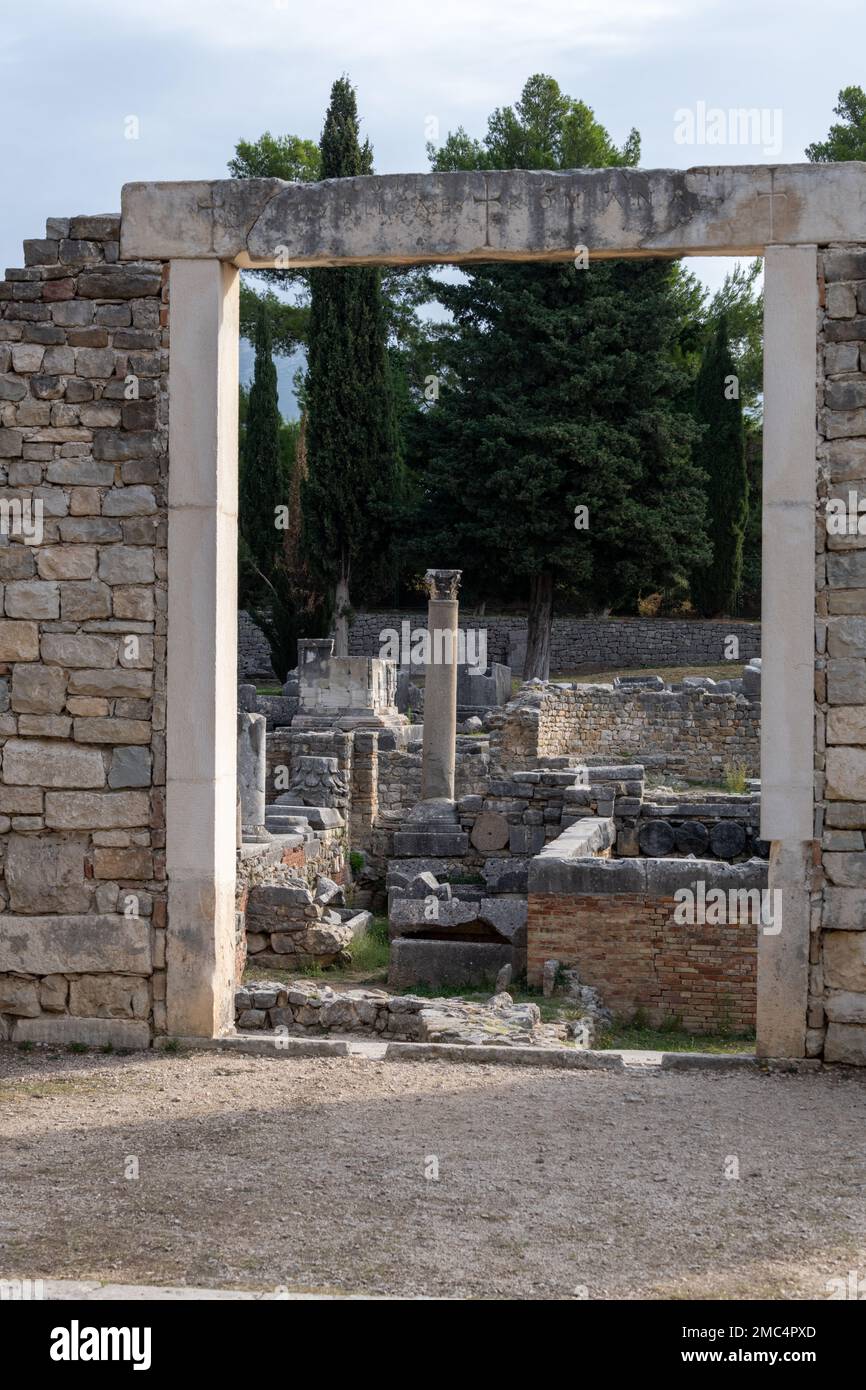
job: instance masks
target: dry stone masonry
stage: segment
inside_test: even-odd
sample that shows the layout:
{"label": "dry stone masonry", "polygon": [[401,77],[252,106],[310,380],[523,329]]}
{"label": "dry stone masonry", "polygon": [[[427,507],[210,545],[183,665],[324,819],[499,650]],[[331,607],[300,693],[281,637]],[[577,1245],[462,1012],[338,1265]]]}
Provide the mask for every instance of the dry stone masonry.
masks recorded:
{"label": "dry stone masonry", "polygon": [[[0,284],[0,832],[0,1031],[15,1038],[139,1045],[163,1030],[208,1037],[232,1026],[235,945],[236,461],[238,266],[271,265],[287,254],[294,265],[572,259],[578,243],[596,256],[706,254],[766,255],[763,670],[761,835],[770,842],[769,881],[785,895],[785,930],[758,942],[758,1051],[866,1064],[866,919],[864,915],[866,588],[859,532],[836,538],[824,526],[827,496],[865,488],[866,165],[851,164],[645,170],[458,172],[288,184],[272,179],[126,186],[121,216],[55,218]],[[688,755],[744,761],[753,701],[713,694],[689,697]],[[338,769],[359,809],[335,807],[349,837],[376,834],[375,732],[357,731],[337,753]],[[519,668],[515,654],[488,646],[487,658]],[[584,697],[573,691],[541,697],[576,707]],[[472,838],[455,811],[453,841]],[[643,855],[620,861],[640,870],[656,861]],[[819,326],[818,388],[815,396],[815,311]],[[175,318],[169,363],[169,280]]]}
{"label": "dry stone masonry", "polygon": [[165,1028],[165,694],[168,267],[157,261],[118,262],[120,221],[116,215],[49,219],[44,239],[24,242],[24,268],[8,270],[0,286],[0,587],[3,615],[0,619],[0,857],[0,1032],[18,1040],[79,1040],[138,1047]]}

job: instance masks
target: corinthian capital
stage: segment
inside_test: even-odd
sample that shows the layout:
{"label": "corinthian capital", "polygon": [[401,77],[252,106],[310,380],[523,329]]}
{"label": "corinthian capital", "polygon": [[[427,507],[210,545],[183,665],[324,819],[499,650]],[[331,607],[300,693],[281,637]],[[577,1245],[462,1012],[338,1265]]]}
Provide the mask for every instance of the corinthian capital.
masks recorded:
{"label": "corinthian capital", "polygon": [[428,569],[425,574],[423,582],[429,599],[452,600],[457,598],[462,576],[462,569]]}

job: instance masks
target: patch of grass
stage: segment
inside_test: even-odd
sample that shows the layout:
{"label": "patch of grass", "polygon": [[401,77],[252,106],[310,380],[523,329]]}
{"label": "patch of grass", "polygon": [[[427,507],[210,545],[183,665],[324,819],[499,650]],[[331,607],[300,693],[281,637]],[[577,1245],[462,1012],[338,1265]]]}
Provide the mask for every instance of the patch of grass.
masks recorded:
{"label": "patch of grass", "polygon": [[349,862],[352,873],[356,875],[361,872],[364,866],[365,857],[360,851],[351,851],[349,855]]}
{"label": "patch of grass", "polygon": [[683,1031],[681,1019],[676,1029],[669,1024],[655,1029],[645,1025],[637,1026],[634,1020],[630,1023],[615,1022],[611,1029],[598,1035],[594,1047],[607,1050],[616,1049],[643,1050],[674,1052],[698,1052],[722,1054],[745,1053],[754,1053],[755,1039],[753,1035],[688,1034]]}
{"label": "patch of grass", "polygon": [[25,1040],[18,1043],[17,1046],[18,1050],[22,1052],[30,1052],[33,1050],[34,1046],[33,1042],[29,1040]]}
{"label": "patch of grass", "polygon": [[733,764],[725,764],[723,768],[723,784],[726,791],[730,793],[741,794],[745,793],[747,789],[747,775],[745,765],[738,763]]}
{"label": "patch of grass", "polygon": [[257,695],[274,695],[278,696],[282,694],[282,686],[278,684],[273,684],[269,683],[255,686]]}
{"label": "patch of grass", "polygon": [[173,1054],[177,1054],[181,1051],[179,1041],[173,1038],[167,1040],[162,1051]]}
{"label": "patch of grass", "polygon": [[387,918],[375,918],[370,924],[366,933],[354,939],[349,948],[352,958],[351,971],[369,973],[387,972],[390,949]]}
{"label": "patch of grass", "polygon": [[74,1054],[82,1054],[87,1053],[89,1049],[86,1044],[79,1042],[70,1042],[67,1046],[67,1052]]}

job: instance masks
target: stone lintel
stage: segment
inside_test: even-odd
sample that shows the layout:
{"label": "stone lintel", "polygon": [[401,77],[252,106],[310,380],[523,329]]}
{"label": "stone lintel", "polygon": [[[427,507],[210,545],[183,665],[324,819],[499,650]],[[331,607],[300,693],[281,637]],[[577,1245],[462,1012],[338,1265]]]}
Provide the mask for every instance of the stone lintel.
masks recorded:
{"label": "stone lintel", "polygon": [[759,255],[768,244],[825,244],[866,239],[866,163],[739,165],[653,170],[616,168],[564,171],[473,171],[380,175],[307,183],[289,183],[274,179],[129,183],[122,190],[121,259],[219,258],[243,266],[312,266],[496,260],[568,260],[585,246],[592,256]]}

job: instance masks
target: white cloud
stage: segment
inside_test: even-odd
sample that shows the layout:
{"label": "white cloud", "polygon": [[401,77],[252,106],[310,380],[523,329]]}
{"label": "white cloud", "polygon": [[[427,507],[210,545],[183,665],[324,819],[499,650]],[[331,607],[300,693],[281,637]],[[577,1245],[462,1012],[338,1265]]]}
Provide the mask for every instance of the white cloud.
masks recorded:
{"label": "white cloud", "polygon": [[[77,0],[76,25],[80,28],[91,17],[114,31],[138,31],[149,38],[171,34],[216,49],[279,51],[292,58],[304,54],[344,55],[347,64],[399,54],[401,60],[422,59],[447,51],[456,65],[471,55],[477,63],[479,42],[491,56],[509,51],[525,60],[533,52],[555,53],[557,48],[584,49],[592,54],[629,52],[653,42],[655,32],[669,44],[673,26],[707,10],[706,0],[574,0],[437,0],[376,0],[366,4],[353,0],[324,0],[310,5],[306,0],[119,0]],[[55,1],[50,6],[62,21],[63,7]]]}

